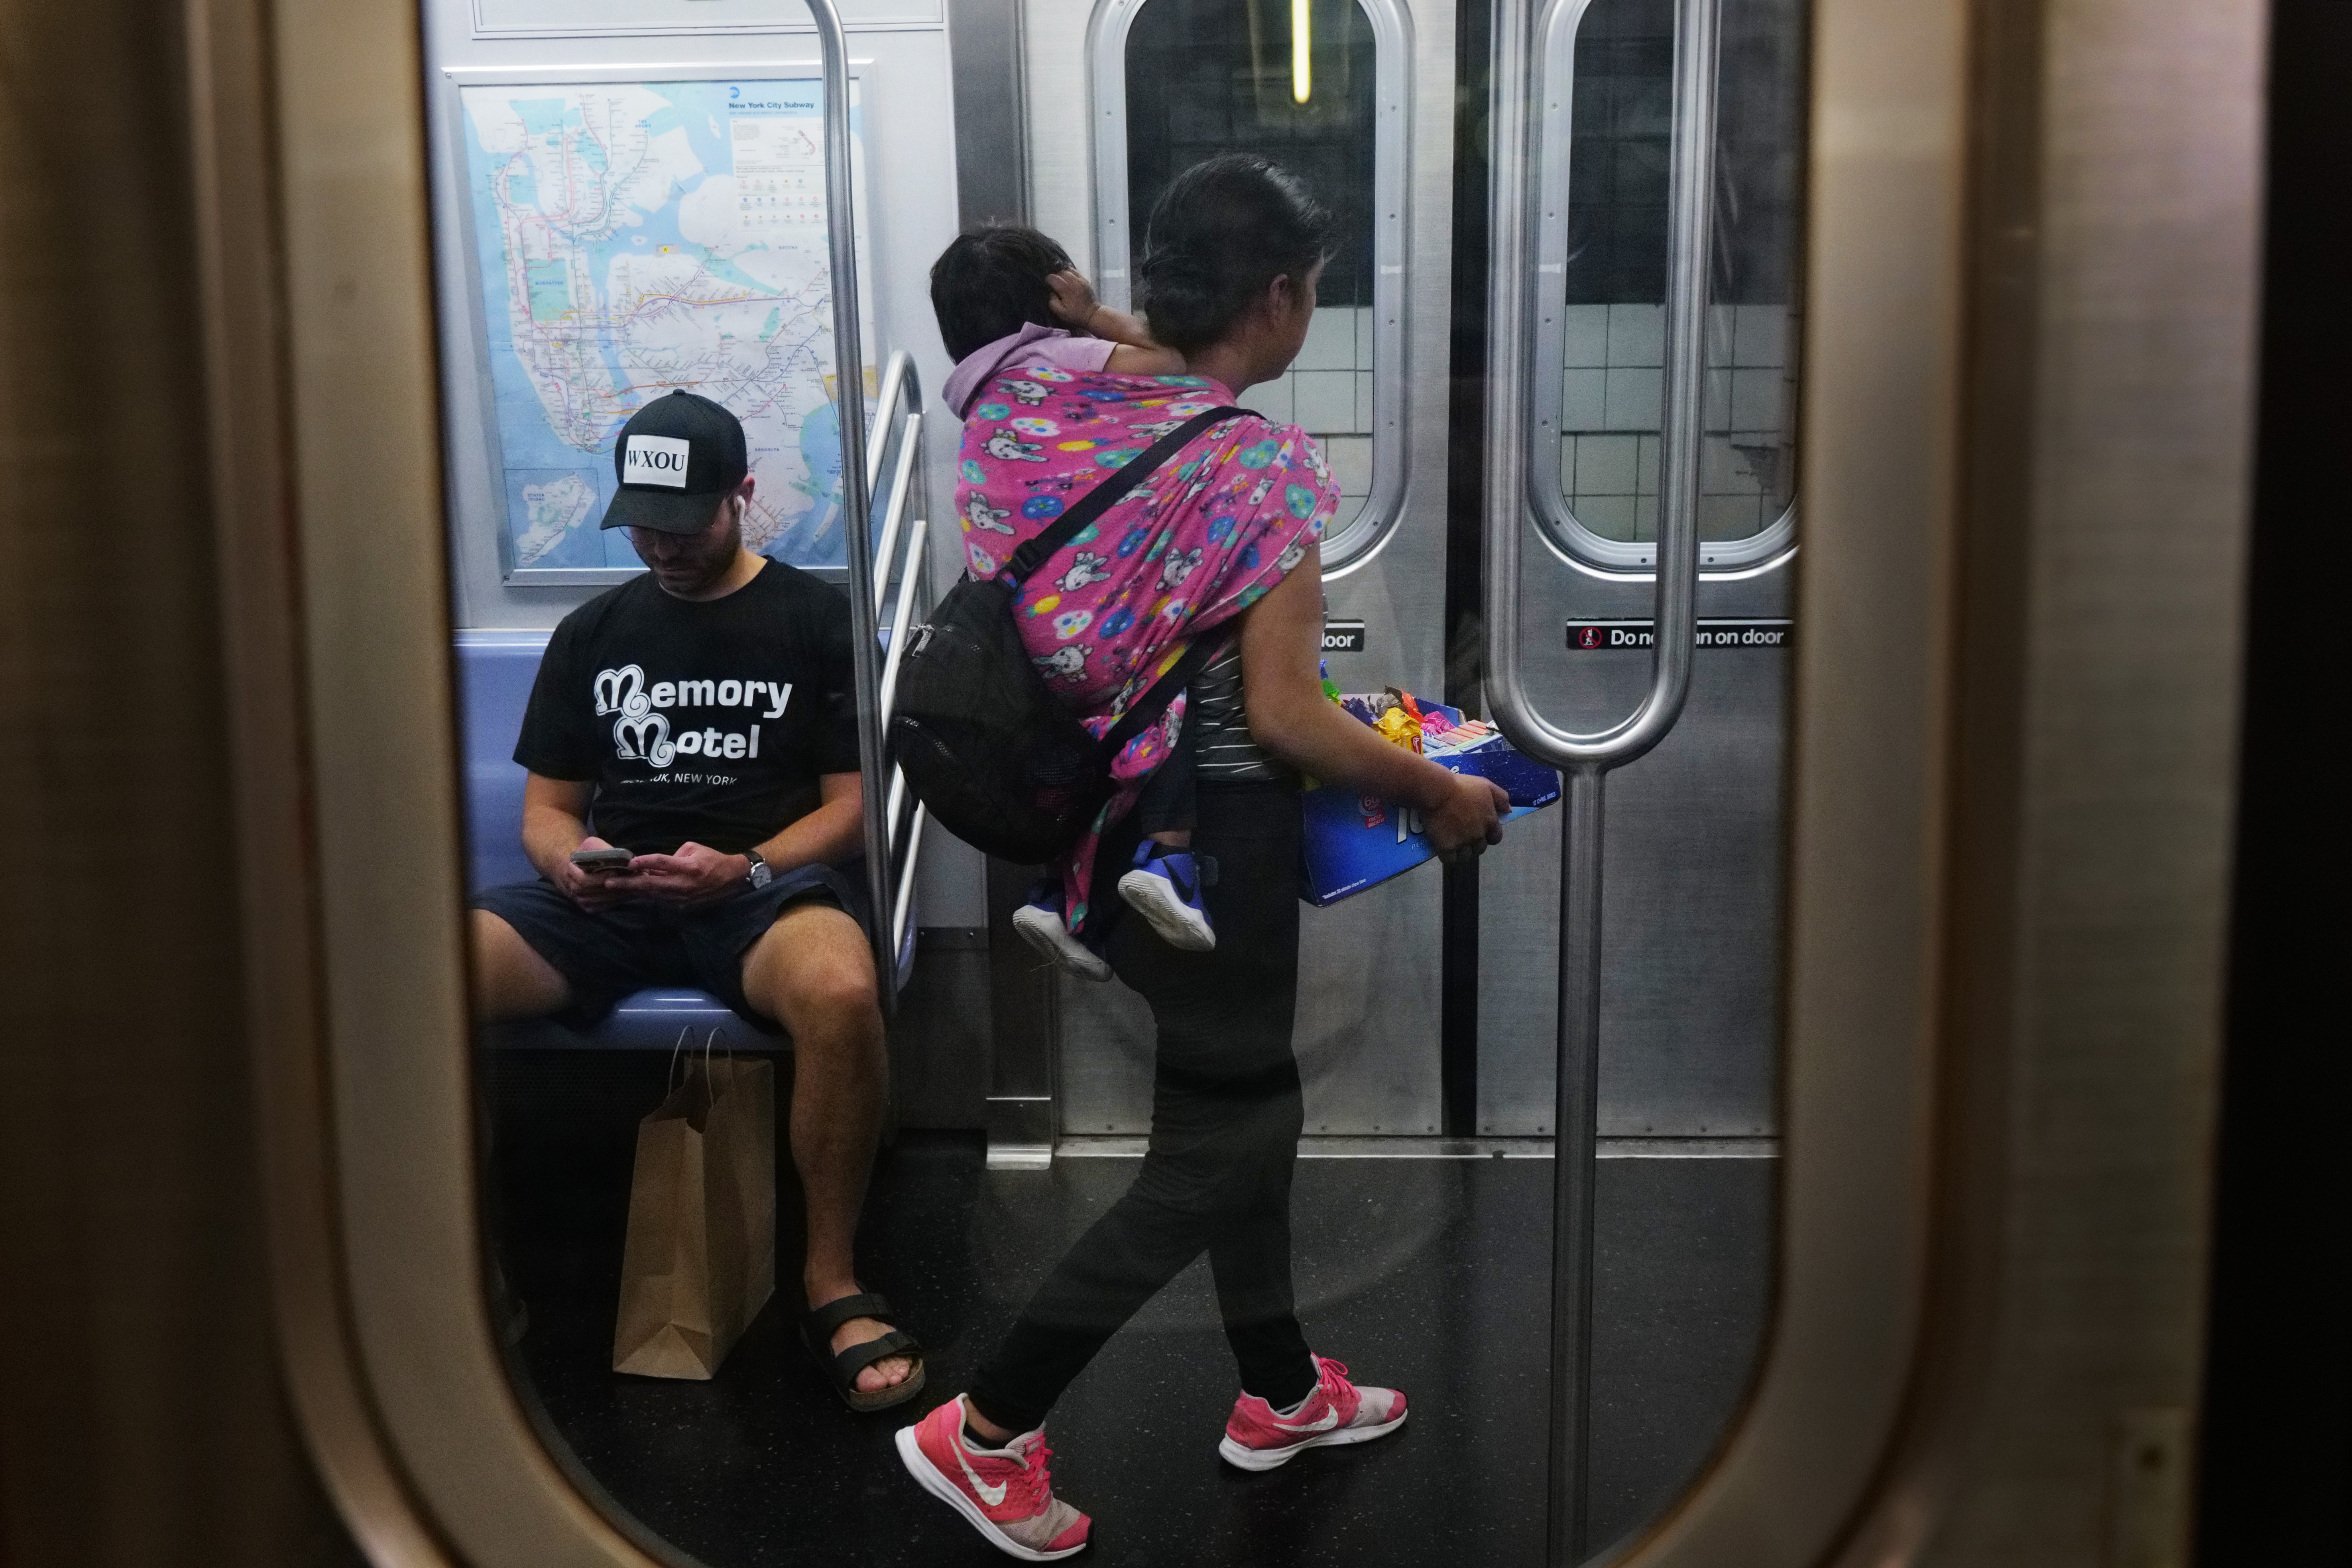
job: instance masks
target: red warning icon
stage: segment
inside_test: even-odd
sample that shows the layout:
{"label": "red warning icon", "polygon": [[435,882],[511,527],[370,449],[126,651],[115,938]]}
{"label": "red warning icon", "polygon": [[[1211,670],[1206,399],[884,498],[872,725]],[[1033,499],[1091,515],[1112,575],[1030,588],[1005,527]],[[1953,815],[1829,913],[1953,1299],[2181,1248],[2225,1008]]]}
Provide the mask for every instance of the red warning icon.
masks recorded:
{"label": "red warning icon", "polygon": [[1602,644],[1602,632],[1600,627],[1588,625],[1579,629],[1577,645],[1581,649],[1599,649]]}

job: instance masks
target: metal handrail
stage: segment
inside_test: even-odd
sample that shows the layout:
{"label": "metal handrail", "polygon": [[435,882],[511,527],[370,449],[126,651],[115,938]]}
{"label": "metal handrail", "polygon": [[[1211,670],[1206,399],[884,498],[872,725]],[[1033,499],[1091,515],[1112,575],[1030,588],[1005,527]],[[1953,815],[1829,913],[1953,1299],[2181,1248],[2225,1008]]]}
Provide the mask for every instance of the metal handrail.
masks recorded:
{"label": "metal handrail", "polygon": [[[904,418],[898,435],[900,447],[877,568],[877,613],[895,573],[899,591],[887,615],[889,628],[875,705],[886,727],[895,708],[896,689],[910,631],[919,603],[928,598],[928,516],[917,515],[899,530],[912,495],[919,488],[928,501],[928,485],[922,462],[922,430],[919,385],[908,365],[892,385],[911,390],[904,401]],[[905,935],[912,909],[915,871],[920,850],[923,812],[919,803],[910,821],[902,814],[909,794],[902,770],[891,768],[884,811],[884,864],[889,869],[894,890],[887,921],[893,955],[905,956]],[[893,358],[894,370],[907,358],[903,351]],[[887,428],[877,420],[877,433]]]}
{"label": "metal handrail", "polygon": [[[919,455],[922,421],[919,412],[908,411],[898,442],[898,459],[894,468],[879,542],[875,547],[876,575],[875,598],[878,615],[887,595],[908,504],[915,488],[912,480]],[[877,437],[874,449],[878,453],[888,427],[885,416],[889,411],[887,405],[878,409],[874,429]],[[893,357],[893,362],[906,357],[903,350]]]}
{"label": "metal handrail", "polygon": [[[928,597],[928,477],[923,463],[924,417],[920,377],[908,353],[901,350],[891,354],[878,388],[866,469],[870,481],[878,481],[893,438],[892,420],[898,419],[880,538],[873,548],[871,590],[877,622],[887,622],[888,631],[872,704],[887,734],[908,632],[921,601]],[[908,793],[903,773],[893,765],[888,771],[878,847],[869,841],[869,859],[882,867],[889,892],[887,903],[877,904],[894,965],[904,953],[904,939],[912,907],[915,870],[920,849],[922,813],[919,805],[911,821],[904,814]],[[898,589],[894,603],[889,595],[894,580]]]}
{"label": "metal handrail", "polygon": [[[835,0],[807,0],[820,44],[824,96],[825,188],[827,201],[841,494],[851,589],[853,671],[857,691],[857,732],[862,779],[881,779],[887,763],[878,702],[879,611],[875,596],[870,502],[873,481],[866,444],[853,193],[846,38]],[[881,790],[870,787],[861,791],[866,882],[877,986],[886,1013],[895,1013],[898,954],[890,936],[892,908],[887,831]]]}
{"label": "metal handrail", "polygon": [[923,828],[928,819],[927,809],[919,803],[909,823],[906,855],[899,874],[891,927],[891,941],[894,953],[903,950],[907,924],[912,906],[913,883]]}
{"label": "metal handrail", "polygon": [[[1654,583],[1654,671],[1651,687],[1634,711],[1608,728],[1582,734],[1556,726],[1536,710],[1526,694],[1519,656],[1518,580],[1527,506],[1524,467],[1497,462],[1497,453],[1525,451],[1525,408],[1543,392],[1529,384],[1524,338],[1534,313],[1526,308],[1528,267],[1497,277],[1496,291],[1509,290],[1511,371],[1507,397],[1489,400],[1498,413],[1507,405],[1512,440],[1492,443],[1486,538],[1487,697],[1495,716],[1514,746],[1558,768],[1615,768],[1643,756],[1674,727],[1686,698],[1696,643],[1698,478],[1714,131],[1712,89],[1717,0],[1684,0],[1676,32],[1675,93],[1663,401],[1661,534]],[[1531,207],[1541,196],[1529,181],[1522,206],[1498,200],[1498,223],[1509,212],[1511,254],[1524,255]],[[1513,105],[1513,117],[1531,137],[1534,122],[1523,102]]]}
{"label": "metal handrail", "polygon": [[[879,382],[872,427],[877,431],[887,430],[899,402],[911,395],[912,405],[919,410],[923,398],[919,372],[909,354],[904,350],[894,352],[887,362]],[[884,444],[878,443],[869,450],[867,459],[867,481],[869,495],[878,483]]]}
{"label": "metal handrail", "polygon": [[928,536],[928,519],[917,517],[908,530],[908,561],[898,599],[891,618],[890,633],[880,681],[878,706],[886,727],[895,709],[896,691],[915,610],[919,567]]}
{"label": "metal handrail", "polygon": [[[1527,415],[1542,391],[1532,384],[1527,344],[1536,314],[1529,307],[1534,260],[1529,246],[1538,180],[1497,181],[1493,214],[1498,269],[1493,285],[1488,485],[1486,656],[1489,707],[1507,739],[1522,751],[1566,772],[1569,800],[1562,851],[1551,1354],[1552,1376],[1547,1564],[1560,1568],[1580,1562],[1586,1550],[1591,1357],[1591,1268],[1600,1032],[1603,787],[1607,771],[1643,756],[1673,728],[1686,701],[1696,645],[1700,428],[1712,208],[1718,0],[1682,0],[1676,28],[1662,459],[1661,537],[1655,577],[1652,685],[1625,718],[1597,732],[1573,732],[1547,720],[1527,695],[1519,654],[1519,568],[1527,514]],[[1500,33],[1492,109],[1496,148],[1517,148],[1517,168],[1530,169],[1535,120],[1529,112],[1537,7]]]}
{"label": "metal handrail", "polygon": [[903,771],[894,768],[887,794],[886,821],[890,824],[890,831],[895,841],[908,795]]}

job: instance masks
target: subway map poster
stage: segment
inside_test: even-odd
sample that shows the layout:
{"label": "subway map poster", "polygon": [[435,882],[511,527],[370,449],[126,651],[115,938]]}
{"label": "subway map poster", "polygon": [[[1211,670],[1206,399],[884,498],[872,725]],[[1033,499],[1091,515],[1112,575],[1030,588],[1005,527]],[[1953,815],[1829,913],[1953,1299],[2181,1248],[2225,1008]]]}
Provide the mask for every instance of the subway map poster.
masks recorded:
{"label": "subway map poster", "polygon": [[[625,530],[599,528],[614,487],[612,454],[620,427],[644,402],[680,387],[720,402],[743,421],[756,486],[744,530],[751,549],[803,567],[845,563],[820,78],[469,85],[459,89],[495,430],[490,445],[506,516],[509,572],[639,566]],[[861,276],[866,274],[865,160],[854,152]],[[853,149],[862,129],[852,82]]]}

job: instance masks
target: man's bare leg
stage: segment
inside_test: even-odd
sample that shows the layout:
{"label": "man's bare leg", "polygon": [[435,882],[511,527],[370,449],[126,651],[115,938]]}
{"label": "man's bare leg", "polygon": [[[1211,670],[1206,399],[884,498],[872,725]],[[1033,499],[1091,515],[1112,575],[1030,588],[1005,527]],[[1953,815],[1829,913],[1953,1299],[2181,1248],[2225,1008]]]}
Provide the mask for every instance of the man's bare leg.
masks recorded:
{"label": "man's bare leg", "polygon": [[[757,1009],[784,1024],[793,1036],[795,1058],[789,1137],[806,1200],[807,1251],[803,1280],[807,1301],[813,1308],[858,1292],[851,1249],[878,1137],[889,1074],[871,953],[864,932],[847,914],[826,904],[803,903],[790,907],[745,955],[742,974],[745,995]],[[862,1392],[877,1392],[904,1381],[913,1367],[908,1357],[880,1360],[859,1373],[856,1385]],[[869,1318],[844,1323],[831,1340],[836,1353],[880,1337],[888,1327]]]}
{"label": "man's bare leg", "polygon": [[473,1000],[477,1022],[488,1023],[542,1016],[561,1010],[572,1000],[569,983],[501,917],[482,909],[469,911],[470,937],[473,956]]}

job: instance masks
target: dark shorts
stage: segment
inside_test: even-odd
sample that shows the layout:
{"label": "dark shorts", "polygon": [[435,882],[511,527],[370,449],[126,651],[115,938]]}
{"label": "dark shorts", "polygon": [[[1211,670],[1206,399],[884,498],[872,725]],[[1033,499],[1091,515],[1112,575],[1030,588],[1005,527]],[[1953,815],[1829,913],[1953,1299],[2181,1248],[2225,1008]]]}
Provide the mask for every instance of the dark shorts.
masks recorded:
{"label": "dark shorts", "polygon": [[544,880],[499,885],[477,894],[471,904],[502,918],[569,983],[574,1001],[559,1017],[575,1029],[593,1025],[626,996],[655,986],[691,986],[708,991],[757,1027],[781,1033],[780,1026],[754,1011],[741,987],[741,957],[790,905],[814,901],[840,908],[866,925],[862,891],[841,868],[817,864],[778,875],[764,890],[748,888],[711,904],[682,908],[635,899],[594,913],[584,910]]}

